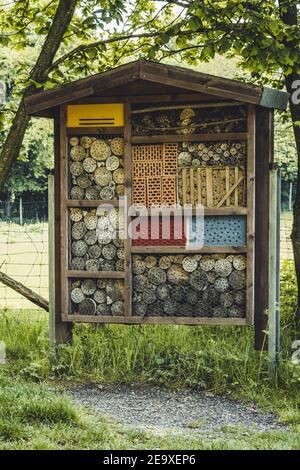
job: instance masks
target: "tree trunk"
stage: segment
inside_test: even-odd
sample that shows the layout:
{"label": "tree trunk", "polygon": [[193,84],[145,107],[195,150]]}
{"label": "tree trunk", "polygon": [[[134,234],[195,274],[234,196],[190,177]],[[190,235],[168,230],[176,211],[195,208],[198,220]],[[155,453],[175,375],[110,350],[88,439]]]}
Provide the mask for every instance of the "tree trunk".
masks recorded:
{"label": "tree trunk", "polygon": [[300,105],[293,103],[292,96],[293,91],[292,84],[295,80],[299,80],[299,76],[295,74],[286,77],[286,86],[287,90],[291,95],[290,102],[290,106],[295,138],[297,150],[298,160],[298,172],[296,186],[296,192],[294,205],[293,210],[293,227],[291,236],[293,247],[295,266],[296,274],[297,278],[298,292],[298,304],[296,312],[296,317],[300,319],[300,127],[294,124],[300,121]]}
{"label": "tree trunk", "polygon": [[[54,17],[38,59],[29,76],[29,80],[42,84],[46,82],[49,70],[55,57],[56,53],[60,46],[64,35],[68,28],[72,19],[77,2],[77,0],[60,0]],[[24,102],[25,97],[38,91],[33,83],[26,88],[9,132],[2,148],[0,158],[0,190],[2,190],[10,170],[18,156],[21,148],[24,136],[29,120],[25,113]]]}
{"label": "tree trunk", "polygon": [[[295,316],[300,319],[300,127],[295,124],[300,121],[300,105],[293,102],[293,83],[300,78],[297,72],[295,72],[285,77],[285,82],[287,91],[290,95],[290,108],[293,126],[297,152],[298,169],[295,200],[293,210],[293,225],[291,237],[293,246],[295,268],[297,277],[298,297],[298,302]],[[281,0],[279,1],[280,17],[284,23],[289,26],[298,26],[298,10],[296,2],[288,2]],[[297,40],[291,40],[285,45],[294,50],[298,50],[299,45]]]}

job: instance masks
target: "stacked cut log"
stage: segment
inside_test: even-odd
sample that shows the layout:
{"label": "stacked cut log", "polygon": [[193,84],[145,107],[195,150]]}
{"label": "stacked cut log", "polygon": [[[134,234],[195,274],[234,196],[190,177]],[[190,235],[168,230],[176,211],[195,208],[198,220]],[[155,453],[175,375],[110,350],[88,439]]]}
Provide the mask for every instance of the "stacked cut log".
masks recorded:
{"label": "stacked cut log", "polygon": [[97,215],[96,210],[92,209],[87,210],[79,208],[70,208],[70,234],[71,250],[70,269],[82,271],[124,271],[124,240],[119,238],[119,213],[117,209],[110,213],[105,213],[102,215]]}
{"label": "stacked cut log", "polygon": [[124,315],[124,284],[122,280],[99,279],[81,279],[79,280],[73,280],[70,285],[70,295],[72,307],[73,314],[88,315],[120,316]]}
{"label": "stacked cut log", "polygon": [[118,136],[103,138],[99,138],[87,136],[79,137],[74,136],[69,139],[69,162],[70,198],[78,200],[86,199],[87,200],[110,200],[118,197],[124,195],[124,160],[123,156],[124,152],[124,142],[122,137]]}
{"label": "stacked cut log", "polygon": [[241,318],[245,317],[246,289],[246,257],[241,255],[212,254],[214,255],[176,255],[172,256],[160,255],[151,256],[139,255],[133,255],[133,314],[137,316],[180,317],[236,317]]}

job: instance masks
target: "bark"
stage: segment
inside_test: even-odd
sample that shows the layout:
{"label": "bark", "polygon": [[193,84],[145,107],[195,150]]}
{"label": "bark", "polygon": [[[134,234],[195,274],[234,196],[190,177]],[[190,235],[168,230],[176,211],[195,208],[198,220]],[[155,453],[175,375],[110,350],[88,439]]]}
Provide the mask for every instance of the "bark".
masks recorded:
{"label": "bark", "polygon": [[15,280],[6,274],[0,271],[0,282],[1,282],[8,287],[9,287],[30,301],[39,307],[49,312],[49,302],[25,286],[21,283]]}
{"label": "bark", "polygon": [[[50,28],[39,56],[29,76],[29,81],[36,82],[42,84],[46,82],[48,74],[56,54],[59,48],[64,35],[68,28],[73,17],[74,11],[78,0],[60,0]],[[24,98],[29,95],[38,92],[36,87],[33,82],[25,89],[17,111],[11,127],[1,151],[0,158],[0,190],[2,190],[10,170],[12,166],[19,154],[29,119],[26,115],[24,107]]]}
{"label": "bark", "polygon": [[[297,177],[295,201],[293,209],[293,225],[291,237],[292,241],[294,256],[294,260],[297,279],[298,297],[298,305],[295,314],[296,318],[300,319],[300,127],[296,126],[296,121],[300,121],[300,105],[293,102],[292,96],[294,91],[292,85],[295,81],[300,79],[299,74],[293,73],[285,77],[286,90],[290,93],[290,108],[296,145],[298,161],[298,173]],[[296,3],[292,2],[287,6],[287,2],[283,0],[279,2],[281,18],[284,23],[289,26],[298,26],[298,13]],[[285,45],[297,51],[300,45],[295,41],[291,41]],[[287,7],[283,14],[280,8]]]}
{"label": "bark", "polygon": [[[294,104],[291,97],[290,102],[290,107],[292,118],[293,125],[298,157],[298,172],[296,186],[296,192],[294,205],[293,210],[293,225],[291,237],[292,241],[294,256],[295,267],[297,279],[298,293],[298,304],[296,312],[296,317],[300,319],[300,127],[295,125],[296,121],[300,122],[300,105]],[[286,78],[286,87],[288,92],[292,95],[293,91],[292,88],[292,84],[295,80],[299,80],[300,78],[297,74],[290,76]]]}

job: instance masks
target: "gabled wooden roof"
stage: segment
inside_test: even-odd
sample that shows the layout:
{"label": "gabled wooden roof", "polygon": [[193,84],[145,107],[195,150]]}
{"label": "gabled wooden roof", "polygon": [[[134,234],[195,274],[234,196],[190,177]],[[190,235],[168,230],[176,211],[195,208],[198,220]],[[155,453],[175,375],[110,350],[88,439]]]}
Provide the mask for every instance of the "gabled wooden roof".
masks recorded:
{"label": "gabled wooden roof", "polygon": [[241,101],[247,103],[276,109],[285,110],[288,103],[288,94],[284,92],[265,87],[263,88],[254,85],[210,75],[181,67],[156,63],[142,60],[138,60],[80,80],[74,81],[50,90],[39,92],[25,99],[25,108],[28,115],[37,116],[52,116],[56,107],[62,104],[70,103],[77,100],[107,94],[110,89],[113,97],[113,89],[117,89],[123,86],[126,94],[126,87],[136,82],[144,82],[146,94],[149,94],[149,89],[154,85],[172,89],[182,90],[186,93],[199,93],[211,97]]}

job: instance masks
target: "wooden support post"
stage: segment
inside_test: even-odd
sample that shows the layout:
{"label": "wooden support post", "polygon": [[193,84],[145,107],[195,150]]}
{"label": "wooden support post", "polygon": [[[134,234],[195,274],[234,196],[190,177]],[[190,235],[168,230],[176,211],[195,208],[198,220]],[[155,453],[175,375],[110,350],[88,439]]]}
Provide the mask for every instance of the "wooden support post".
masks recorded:
{"label": "wooden support post", "polygon": [[261,107],[257,107],[256,114],[256,159],[255,163],[256,185],[255,200],[256,198],[255,227],[255,302],[254,310],[255,332],[255,350],[268,350],[266,333],[267,327],[267,317],[266,312],[268,308],[268,280],[269,238],[269,231],[268,227],[269,213],[269,173],[270,163],[272,163],[274,154],[273,142],[274,126],[274,114],[273,110],[269,110]]}
{"label": "wooden support post", "polygon": [[[54,176],[55,180],[55,195],[54,193],[55,209],[54,211],[55,215],[55,266],[55,341],[56,345],[70,342],[72,338],[72,322],[63,321],[62,316],[62,295],[64,295],[61,288],[61,206],[61,202],[65,194],[62,194],[62,190],[60,182],[61,170],[61,145],[65,146],[66,144],[63,137],[65,132],[61,127],[65,125],[65,110],[60,108],[60,112],[56,114],[54,121],[54,140],[55,170]],[[62,154],[64,150],[64,147],[62,147]]]}
{"label": "wooden support post", "polygon": [[132,304],[131,291],[132,287],[131,246],[131,234],[128,233],[128,228],[132,218],[129,215],[129,210],[131,203],[131,127],[131,108],[130,104],[125,104],[124,109],[124,119],[125,123],[124,130],[124,160],[125,182],[125,203],[126,205],[123,223],[126,231],[126,237],[124,241],[125,256],[124,263],[125,274],[124,285],[124,294],[125,316],[132,316]]}
{"label": "wooden support post", "polygon": [[280,292],[279,276],[280,268],[280,209],[278,197],[280,186],[279,174],[277,169],[270,169],[270,176],[269,209],[269,295],[268,318],[268,353],[269,371],[272,378],[275,377],[278,364],[280,328],[280,300],[279,296]]}
{"label": "wooden support post", "polygon": [[48,271],[49,293],[49,317],[48,321],[49,331],[49,344],[52,351],[55,346],[55,234],[54,211],[54,176],[50,175],[48,178]]}

